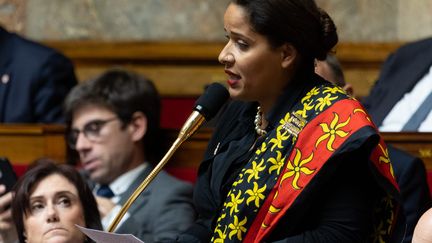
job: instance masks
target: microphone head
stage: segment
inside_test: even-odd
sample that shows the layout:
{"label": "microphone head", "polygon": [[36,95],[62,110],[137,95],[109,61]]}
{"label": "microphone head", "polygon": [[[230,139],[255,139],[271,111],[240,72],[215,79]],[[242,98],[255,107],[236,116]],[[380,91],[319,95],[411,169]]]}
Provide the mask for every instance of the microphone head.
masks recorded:
{"label": "microphone head", "polygon": [[204,92],[204,94],[199,97],[195,103],[194,109],[204,116],[205,120],[207,121],[214,117],[229,97],[229,93],[227,89],[223,85],[219,83],[213,83],[208,86]]}

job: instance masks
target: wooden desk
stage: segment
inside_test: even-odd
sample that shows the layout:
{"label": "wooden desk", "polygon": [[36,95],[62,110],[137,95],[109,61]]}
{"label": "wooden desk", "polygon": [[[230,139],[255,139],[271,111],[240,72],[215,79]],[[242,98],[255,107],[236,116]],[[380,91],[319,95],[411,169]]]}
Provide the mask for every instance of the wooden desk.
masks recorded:
{"label": "wooden desk", "polygon": [[6,156],[15,165],[27,165],[36,159],[42,157],[48,157],[63,163],[66,157],[66,147],[64,137],[64,131],[65,127],[61,125],[51,125],[17,124],[2,124],[0,127],[0,156]]}
{"label": "wooden desk", "polygon": [[[413,155],[422,159],[428,171],[432,171],[432,133],[420,133],[412,132],[410,133],[384,132],[382,134],[386,143],[391,144]],[[197,133],[187,140],[173,156],[171,161],[168,164],[168,166],[181,167],[191,167],[198,166],[203,157],[208,142],[212,134],[213,130],[209,128],[201,128]],[[170,136],[170,141],[174,141],[178,131],[174,130],[166,130]]]}
{"label": "wooden desk", "polygon": [[[214,129],[208,128],[201,128],[191,137],[183,143],[180,147],[173,155],[170,161],[167,163],[167,167],[186,168],[198,168],[198,167],[204,156],[205,151],[207,147],[208,141],[210,140],[213,130]],[[167,138],[164,147],[166,147],[166,152],[168,149],[172,144],[178,135],[178,129],[165,129],[164,131]]]}
{"label": "wooden desk", "polygon": [[427,170],[432,172],[432,133],[428,133],[406,132],[402,133],[392,132],[384,132],[380,134],[382,134],[384,139],[386,143],[391,144],[409,153],[422,159],[425,164]]}
{"label": "wooden desk", "polygon": [[[7,156],[15,165],[26,165],[36,159],[42,157],[48,157],[63,162],[66,160],[66,146],[64,138],[64,131],[65,127],[61,125],[2,124],[0,127],[0,156]],[[202,159],[209,140],[212,134],[213,129],[204,127],[181,145],[167,165],[171,167],[186,168],[196,168]],[[412,154],[423,159],[427,169],[432,171],[432,133],[382,133],[386,142],[391,144]],[[167,139],[165,147],[169,147],[178,135],[178,129],[164,129]]]}

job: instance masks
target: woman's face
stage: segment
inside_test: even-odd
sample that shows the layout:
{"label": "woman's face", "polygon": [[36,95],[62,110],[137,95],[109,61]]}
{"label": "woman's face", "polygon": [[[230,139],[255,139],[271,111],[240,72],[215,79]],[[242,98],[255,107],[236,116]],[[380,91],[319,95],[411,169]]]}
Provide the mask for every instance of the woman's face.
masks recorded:
{"label": "woman's face", "polygon": [[228,81],[230,96],[235,99],[260,102],[263,107],[270,107],[281,93],[287,82],[286,55],[290,53],[286,49],[287,45],[275,48],[271,47],[266,37],[255,32],[250,25],[247,13],[241,6],[231,3],[226,10],[224,17],[224,28],[229,42],[224,47],[219,56],[219,61],[225,65],[225,71],[228,75]]}
{"label": "woman's face", "polygon": [[74,224],[85,226],[84,214],[80,199],[76,187],[62,175],[56,174],[52,174],[43,179],[33,187],[30,197],[29,214],[23,216],[25,235],[28,243],[56,242],[67,243],[75,243],[84,242],[85,237]]}

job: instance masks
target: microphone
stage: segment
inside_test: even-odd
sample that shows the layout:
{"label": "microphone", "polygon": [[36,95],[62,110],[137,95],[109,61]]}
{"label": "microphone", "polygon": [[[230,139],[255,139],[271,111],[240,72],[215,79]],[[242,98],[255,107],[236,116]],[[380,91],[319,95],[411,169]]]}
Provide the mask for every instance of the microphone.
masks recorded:
{"label": "microphone", "polygon": [[181,129],[177,138],[169,150],[157,165],[143,181],[125,203],[108,228],[108,232],[113,232],[120,221],[131,205],[145,189],[149,184],[157,175],[183,142],[197,131],[204,121],[207,121],[214,117],[229,97],[229,93],[225,87],[219,83],[213,83],[207,87],[203,95],[200,96],[195,103],[194,110]]}
{"label": "microphone", "polygon": [[187,120],[183,126],[180,131],[177,139],[183,142],[188,138],[201,126],[204,121],[208,121],[214,117],[229,97],[229,93],[225,87],[219,83],[213,83],[207,87],[203,95],[199,97],[195,103],[194,110]]}

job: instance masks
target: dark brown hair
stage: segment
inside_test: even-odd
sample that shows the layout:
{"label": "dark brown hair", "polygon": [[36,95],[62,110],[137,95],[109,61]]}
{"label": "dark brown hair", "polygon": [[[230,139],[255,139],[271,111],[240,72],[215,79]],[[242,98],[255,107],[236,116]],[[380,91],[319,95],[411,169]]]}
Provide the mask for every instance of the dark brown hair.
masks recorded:
{"label": "dark brown hair", "polygon": [[325,11],[317,7],[314,0],[232,0],[233,3],[242,7],[246,10],[249,16],[249,21],[256,32],[267,37],[270,43],[273,47],[277,47],[285,43],[290,43],[296,48],[306,62],[313,64],[314,59],[325,60],[327,53],[338,43],[338,37],[336,32],[336,28],[333,21]]}
{"label": "dark brown hair", "polygon": [[83,106],[88,105],[97,105],[108,109],[116,114],[123,124],[127,124],[132,121],[134,112],[142,112],[147,118],[147,130],[142,140],[146,156],[149,162],[153,162],[158,161],[161,156],[160,135],[160,96],[155,86],[152,81],[144,76],[137,73],[119,68],[112,68],[96,78],[85,82],[72,89],[65,100],[64,109],[68,128],[70,128],[74,112]]}
{"label": "dark brown hair", "polygon": [[64,164],[56,165],[53,160],[43,159],[43,161],[37,161],[32,168],[25,173],[18,181],[14,187],[14,197],[12,203],[12,213],[14,222],[17,230],[19,241],[23,243],[25,242],[24,229],[24,216],[27,216],[30,212],[30,194],[36,185],[45,178],[51,175],[56,174],[62,175],[76,187],[84,213],[85,223],[85,227],[101,230],[102,228],[99,211],[98,210],[96,201],[90,189],[76,169],[69,165]]}

